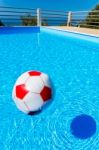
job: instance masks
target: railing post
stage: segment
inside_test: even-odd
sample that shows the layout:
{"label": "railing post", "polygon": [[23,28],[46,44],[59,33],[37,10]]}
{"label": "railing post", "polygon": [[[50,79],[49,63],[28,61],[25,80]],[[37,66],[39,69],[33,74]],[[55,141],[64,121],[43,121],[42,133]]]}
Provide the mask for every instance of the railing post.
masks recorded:
{"label": "railing post", "polygon": [[37,26],[41,26],[41,11],[38,7],[37,10]]}
{"label": "railing post", "polygon": [[70,10],[68,13],[67,26],[70,26],[72,17],[72,12]]}

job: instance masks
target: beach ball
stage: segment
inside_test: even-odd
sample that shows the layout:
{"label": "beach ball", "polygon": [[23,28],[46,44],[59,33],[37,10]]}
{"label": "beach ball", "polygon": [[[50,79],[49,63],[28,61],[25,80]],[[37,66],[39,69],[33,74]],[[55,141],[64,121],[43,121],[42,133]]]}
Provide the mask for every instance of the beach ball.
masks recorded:
{"label": "beach ball", "polygon": [[29,114],[36,111],[40,110],[44,104],[48,102],[51,98],[52,96],[52,92],[50,79],[48,75],[44,73],[36,71],[30,71],[23,73],[17,80],[13,88],[12,95],[12,97],[18,109],[27,114]]}

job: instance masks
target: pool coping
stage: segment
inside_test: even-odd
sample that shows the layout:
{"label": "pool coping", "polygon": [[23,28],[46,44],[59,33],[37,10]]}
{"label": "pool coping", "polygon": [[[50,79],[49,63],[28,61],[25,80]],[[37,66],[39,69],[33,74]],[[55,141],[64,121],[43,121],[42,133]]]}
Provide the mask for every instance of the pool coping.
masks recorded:
{"label": "pool coping", "polygon": [[46,28],[52,30],[50,29],[55,30],[65,32],[77,34],[82,35],[88,36],[92,37],[99,38],[99,36],[97,35],[89,34],[75,31],[71,30],[72,31],[64,29],[63,29],[52,27],[44,27],[46,26],[42,27],[42,26],[39,28]]}
{"label": "pool coping", "polygon": [[89,34],[76,31],[72,30],[71,31],[66,29],[62,29],[53,27],[41,26],[10,26],[12,27],[8,26],[4,27],[6,26],[2,27],[0,27],[0,28],[4,29],[2,28],[25,28],[23,27],[28,28],[37,28],[42,29],[43,28],[53,30],[65,32],[76,34],[83,35],[84,36],[88,36],[99,39],[99,36],[97,35]]}

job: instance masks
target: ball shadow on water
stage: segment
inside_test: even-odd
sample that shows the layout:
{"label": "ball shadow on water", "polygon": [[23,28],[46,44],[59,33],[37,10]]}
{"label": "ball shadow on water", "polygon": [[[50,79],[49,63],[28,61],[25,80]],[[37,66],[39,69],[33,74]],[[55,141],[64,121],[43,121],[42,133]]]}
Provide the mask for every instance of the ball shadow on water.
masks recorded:
{"label": "ball shadow on water", "polygon": [[81,115],[76,117],[72,120],[70,128],[71,130],[71,132],[76,138],[85,139],[92,137],[95,133],[96,131],[96,123],[94,119],[90,116],[85,114],[83,114]]}
{"label": "ball shadow on water", "polygon": [[27,114],[31,116],[32,116],[40,114],[42,111],[40,108],[38,111],[33,111],[35,112],[32,111]]}

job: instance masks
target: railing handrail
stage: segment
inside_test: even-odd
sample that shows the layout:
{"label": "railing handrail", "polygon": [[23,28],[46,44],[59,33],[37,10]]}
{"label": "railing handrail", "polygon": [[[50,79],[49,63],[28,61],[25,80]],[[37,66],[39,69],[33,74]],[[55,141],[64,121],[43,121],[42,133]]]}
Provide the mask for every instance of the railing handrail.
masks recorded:
{"label": "railing handrail", "polygon": [[19,8],[15,7],[10,7],[0,6],[0,8],[4,8],[11,9],[15,9],[28,10],[36,10],[36,8],[32,9],[33,8],[25,8],[17,7]]}
{"label": "railing handrail", "polygon": [[72,13],[78,13],[82,12],[84,13],[87,12],[85,13],[95,12],[99,12],[99,10],[93,10],[91,11],[72,11]]}
{"label": "railing handrail", "polygon": [[[10,7],[0,6],[0,17],[1,21],[4,20],[8,20],[14,22],[16,19],[16,22],[18,22],[17,20],[21,20],[22,18],[24,22],[26,18],[28,22],[29,20],[33,18],[31,17],[36,17],[38,27],[39,26],[46,20],[51,24],[54,22],[54,23],[58,24],[58,21],[60,24],[64,24],[69,26],[73,26],[75,24],[77,26],[84,26],[82,25],[91,26],[95,26],[99,27],[99,10],[85,11],[72,11],[66,12],[68,11],[54,10],[50,10],[46,9],[42,10],[38,8],[39,9],[31,8],[24,8]],[[90,16],[89,18],[87,17]]]}

